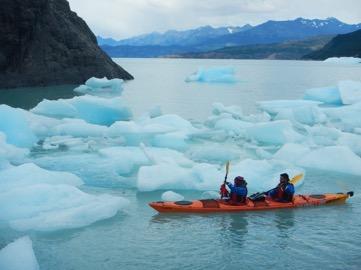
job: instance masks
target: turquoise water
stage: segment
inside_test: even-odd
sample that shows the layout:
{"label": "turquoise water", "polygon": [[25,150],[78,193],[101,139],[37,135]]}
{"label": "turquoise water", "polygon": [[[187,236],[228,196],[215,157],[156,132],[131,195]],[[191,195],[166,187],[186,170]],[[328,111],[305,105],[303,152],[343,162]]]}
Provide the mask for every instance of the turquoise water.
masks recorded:
{"label": "turquoise water", "polygon": [[[101,221],[81,229],[65,230],[48,233],[34,232],[18,233],[0,224],[0,247],[25,234],[29,234],[33,242],[33,247],[41,269],[67,270],[104,269],[303,269],[307,268],[326,269],[360,269],[361,257],[361,178],[353,176],[314,170],[306,170],[305,184],[297,191],[304,193],[342,192],[353,190],[356,195],[345,205],[254,213],[181,215],[177,214],[158,214],[146,204],[151,201],[159,200],[163,191],[142,193],[130,188],[98,188],[87,186],[82,188],[89,193],[110,193],[128,198],[132,202],[129,208],[110,219]],[[301,98],[305,89],[336,84],[339,79],[361,79],[361,68],[357,66],[326,64],[318,62],[285,61],[217,60],[138,59],[119,59],[122,66],[132,73],[136,79],[125,84],[124,97],[138,116],[159,103],[165,113],[176,113],[183,117],[197,121],[204,120],[210,113],[212,102],[221,102],[227,105],[241,105],[247,113],[255,110],[255,102],[261,100]],[[199,67],[213,65],[230,65],[235,67],[240,82],[233,84],[217,84],[185,83],[184,78]],[[10,96],[13,106],[32,107],[26,102],[16,102],[21,95],[21,91]],[[188,191],[181,194],[187,199],[201,198],[202,192]],[[52,92],[51,99],[71,95],[71,90]]]}

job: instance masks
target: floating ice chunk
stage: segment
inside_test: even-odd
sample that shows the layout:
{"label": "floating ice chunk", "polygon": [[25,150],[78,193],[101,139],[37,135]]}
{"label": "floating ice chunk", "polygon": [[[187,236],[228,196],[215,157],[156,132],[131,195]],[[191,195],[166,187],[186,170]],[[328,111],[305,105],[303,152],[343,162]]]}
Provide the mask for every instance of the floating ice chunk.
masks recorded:
{"label": "floating ice chunk", "polygon": [[7,245],[7,246],[0,250],[0,270],[38,270],[39,266],[33,250],[32,243],[31,239],[27,236],[20,238],[13,242]]}
{"label": "floating ice chunk", "polygon": [[343,132],[338,139],[336,143],[336,144],[349,147],[353,152],[359,155],[361,155],[361,136],[356,134],[348,133]]}
{"label": "floating ice chunk", "polygon": [[342,104],[342,102],[339,90],[337,87],[330,86],[332,87],[330,87],[314,88],[306,90],[303,98],[306,100],[310,100],[322,102],[328,104],[338,104],[336,105]]}
{"label": "floating ice chunk", "polygon": [[326,117],[320,109],[319,111],[318,105],[321,104],[320,102],[311,100],[275,100],[273,101],[268,101],[258,102],[258,106],[263,110],[274,116],[274,119],[278,119],[280,120],[285,119],[289,120],[293,122],[298,122],[303,124],[312,125],[316,123],[321,123],[326,121]]}
{"label": "floating ice chunk", "polygon": [[273,159],[280,160],[289,161],[290,163],[297,164],[302,157],[303,157],[310,152],[310,148],[309,147],[300,144],[288,143],[284,145],[273,155]]}
{"label": "floating ice chunk", "polygon": [[6,105],[0,105],[0,131],[6,135],[6,139],[7,143],[12,144],[19,147],[25,147],[25,148],[33,146],[37,142],[37,138],[31,130],[29,123],[26,117],[26,111],[20,109],[16,109]]}
{"label": "floating ice chunk", "polygon": [[233,136],[244,136],[246,132],[246,129],[253,126],[253,124],[245,121],[233,119],[234,118],[225,118],[218,120],[214,125],[214,129],[218,130],[222,130],[226,132],[228,135]]}
{"label": "floating ice chunk", "polygon": [[0,193],[9,190],[13,188],[26,187],[30,185],[39,184],[50,184],[54,185],[63,184],[75,186],[79,186],[83,184],[83,182],[80,178],[73,174],[66,172],[59,172],[51,171],[43,169],[32,163],[29,163],[18,166],[9,168],[5,170],[0,171]]}
{"label": "floating ice chunk", "polygon": [[78,87],[74,89],[74,91],[82,93],[92,94],[113,93],[121,94],[123,90],[122,86],[123,82],[123,80],[117,78],[108,80],[106,77],[102,78],[100,78],[92,77],[85,82],[85,85],[81,85]]}
{"label": "floating ice chunk", "polygon": [[184,200],[184,196],[181,195],[172,191],[167,191],[163,193],[161,197],[163,201],[180,201]]}
{"label": "floating ice chunk", "polygon": [[257,102],[258,107],[272,115],[274,115],[285,109],[292,109],[302,107],[308,107],[312,106],[313,107],[322,104],[321,102],[310,100],[273,100],[271,101],[263,101]]}
{"label": "floating ice chunk", "polygon": [[299,166],[321,169],[322,170],[339,172],[344,173],[357,175],[361,175],[361,158],[358,156],[347,147],[343,146],[329,146],[312,151],[302,157],[298,162]]}
{"label": "floating ice chunk", "polygon": [[332,58],[327,58],[324,62],[328,63],[332,63],[349,64],[357,64],[361,63],[361,58],[353,57],[330,57]]}
{"label": "floating ice chunk", "polygon": [[340,93],[341,99],[343,104],[347,105],[348,104],[353,104],[361,101],[361,82],[359,81],[353,81],[350,80],[346,81],[340,81],[338,84],[338,88]]}
{"label": "floating ice chunk", "polygon": [[180,151],[185,151],[188,147],[188,142],[189,138],[187,133],[183,132],[174,132],[170,133],[157,135],[151,140],[151,144],[154,146],[174,149]]}
{"label": "floating ice chunk", "polygon": [[308,133],[310,141],[317,145],[324,146],[326,146],[335,145],[337,140],[341,136],[342,132],[339,130],[335,128],[323,126],[315,126],[313,127],[306,127],[306,129]]}
{"label": "floating ice chunk", "polygon": [[[106,158],[108,158],[110,162],[112,162],[114,167],[120,175],[127,175],[132,173],[136,171],[141,166],[150,165],[154,165],[151,163],[176,164],[182,166],[188,167],[193,165],[193,162],[185,157],[184,154],[170,149],[162,148],[148,147],[143,150],[139,147],[126,147],[114,147],[106,148],[99,150],[100,154]],[[123,157],[127,157],[126,159]]]}
{"label": "floating ice chunk", "polygon": [[217,162],[224,163],[229,160],[232,160],[239,159],[240,155],[240,150],[234,147],[227,147],[226,145],[205,143],[207,144],[192,147],[187,153],[187,154],[192,160],[200,161]]}
{"label": "floating ice chunk", "polygon": [[[194,190],[219,190],[219,185],[223,182],[224,174],[224,168],[220,169],[217,166],[204,163],[196,164],[190,168],[186,168],[175,165],[166,164],[160,164],[152,166],[147,166],[141,167],[138,173],[137,188],[141,191],[164,190],[164,189],[181,190],[187,189]],[[303,172],[303,170],[295,167],[287,162],[271,160],[253,160],[247,159],[232,165],[228,180],[240,175],[244,176],[248,182],[248,187],[253,190],[263,191],[277,185],[280,173],[285,172],[289,173],[291,177],[295,175]]]}
{"label": "floating ice chunk", "polygon": [[104,125],[110,125],[119,120],[128,120],[133,116],[129,108],[125,106],[123,101],[120,97],[109,99],[86,95],[79,97],[75,97],[71,99],[47,100],[46,99],[39,103],[36,107],[31,110],[33,113],[60,118],[79,118],[93,124]]}
{"label": "floating ice chunk", "polygon": [[288,142],[296,142],[302,140],[303,136],[298,133],[293,129],[290,121],[286,120],[278,120],[280,121],[275,121],[263,123],[257,123],[252,126],[247,128],[246,133],[248,138],[255,140],[261,143],[268,144],[272,144],[279,145],[284,144]]}
{"label": "floating ice chunk", "polygon": [[207,164],[198,164],[191,168],[186,168],[173,164],[158,164],[151,166],[144,166],[140,168],[138,172],[137,185],[138,190],[143,191],[163,190],[172,189],[184,190],[188,189],[203,190],[209,190],[215,188],[224,175],[215,166]]}
{"label": "floating ice chunk", "polygon": [[41,184],[37,185],[32,185],[25,188],[15,188],[0,194],[0,220],[7,221],[12,228],[22,231],[28,230],[49,231],[64,229],[83,227],[100,220],[112,217],[128,203],[124,198],[107,195],[90,195],[81,191],[75,187],[68,185],[58,185]]}
{"label": "floating ice chunk", "polygon": [[243,117],[243,113],[241,107],[237,106],[229,106],[227,107],[225,106],[221,103],[213,103],[212,108],[213,106],[212,114],[216,115],[220,115],[223,113],[227,113],[231,115],[232,115],[232,117],[236,119],[240,119]]}
{"label": "floating ice chunk", "polygon": [[64,121],[60,124],[56,125],[53,130],[53,133],[59,135],[68,135],[78,137],[103,137],[108,131],[107,127],[106,127],[99,125],[90,124],[81,119],[64,119]]}
{"label": "floating ice chunk", "polygon": [[186,82],[200,82],[219,83],[234,83],[237,81],[235,77],[235,72],[233,67],[212,67],[210,68],[199,68],[197,72],[192,74],[185,79]]}
{"label": "floating ice chunk", "polygon": [[329,120],[333,123],[334,126],[344,131],[352,132],[354,128],[358,128],[361,127],[361,117],[358,116],[361,115],[361,102],[350,105],[333,108],[325,108],[323,109],[324,113],[328,116]]}
{"label": "floating ice chunk", "polygon": [[6,143],[6,137],[1,131],[0,133],[0,169],[8,167],[10,163],[14,164],[18,164],[24,162],[26,156],[28,155],[29,151],[28,149],[20,148],[17,147],[13,145],[9,144]]}

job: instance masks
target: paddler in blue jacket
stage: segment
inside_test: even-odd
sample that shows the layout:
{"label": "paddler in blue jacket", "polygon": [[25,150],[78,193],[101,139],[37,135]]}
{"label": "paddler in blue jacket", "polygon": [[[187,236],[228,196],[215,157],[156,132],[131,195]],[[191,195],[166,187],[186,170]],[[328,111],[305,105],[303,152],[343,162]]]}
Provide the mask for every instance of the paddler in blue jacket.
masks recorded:
{"label": "paddler in blue jacket", "polygon": [[234,184],[227,182],[226,183],[230,190],[230,203],[238,205],[236,204],[246,203],[247,195],[248,192],[247,187],[247,183],[242,176],[237,176],[234,180]]}
{"label": "paddler in blue jacket", "polygon": [[273,200],[281,202],[292,202],[295,191],[294,186],[290,181],[289,177],[287,173],[282,173],[280,176],[280,182],[277,187],[271,190],[266,194],[271,197]]}

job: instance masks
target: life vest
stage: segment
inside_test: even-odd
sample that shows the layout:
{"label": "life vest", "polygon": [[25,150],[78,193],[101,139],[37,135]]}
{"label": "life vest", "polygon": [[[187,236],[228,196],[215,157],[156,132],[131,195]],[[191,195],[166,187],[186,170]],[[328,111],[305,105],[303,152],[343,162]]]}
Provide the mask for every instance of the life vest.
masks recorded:
{"label": "life vest", "polygon": [[277,198],[279,199],[283,199],[285,194],[285,188],[287,188],[281,185],[279,185],[277,189]]}
{"label": "life vest", "polygon": [[236,194],[238,193],[232,192],[231,193],[231,203],[235,204],[244,203],[246,202],[247,196],[243,196]]}
{"label": "life vest", "polygon": [[229,193],[227,189],[225,184],[222,184],[220,188],[220,191],[221,199],[225,197],[229,198],[227,197],[229,197]]}

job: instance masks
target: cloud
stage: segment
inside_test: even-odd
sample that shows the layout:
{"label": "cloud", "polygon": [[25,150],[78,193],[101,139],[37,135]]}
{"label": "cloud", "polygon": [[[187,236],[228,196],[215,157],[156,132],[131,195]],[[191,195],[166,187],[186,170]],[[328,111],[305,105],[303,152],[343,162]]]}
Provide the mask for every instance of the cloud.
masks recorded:
{"label": "cloud", "polygon": [[297,17],[318,18],[335,17],[349,23],[361,23],[361,1],[357,0],[236,0],[116,0],[69,0],[72,9],[85,20],[95,33],[106,37],[123,38],[155,31],[162,32],[171,29],[187,29],[205,25],[220,26],[229,25],[258,24],[271,19],[278,20],[293,19]]}

